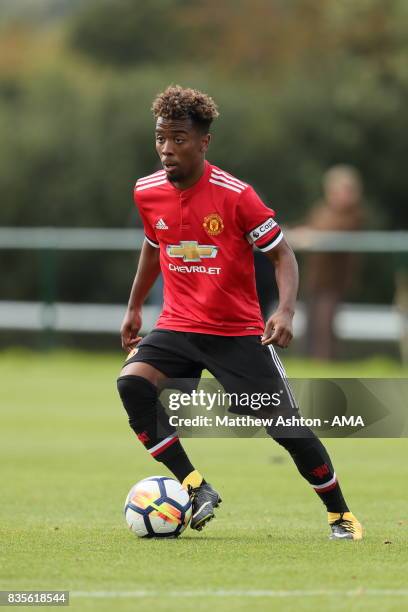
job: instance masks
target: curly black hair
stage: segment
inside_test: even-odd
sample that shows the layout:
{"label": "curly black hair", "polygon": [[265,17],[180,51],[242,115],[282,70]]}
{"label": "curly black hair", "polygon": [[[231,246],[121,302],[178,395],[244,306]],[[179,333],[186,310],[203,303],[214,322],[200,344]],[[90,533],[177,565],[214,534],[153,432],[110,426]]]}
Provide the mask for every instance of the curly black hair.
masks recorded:
{"label": "curly black hair", "polygon": [[167,87],[166,90],[158,94],[153,102],[152,109],[155,118],[162,117],[166,119],[179,119],[190,118],[203,132],[208,132],[213,120],[219,116],[217,106],[212,98],[196,89],[186,88],[177,85]]}

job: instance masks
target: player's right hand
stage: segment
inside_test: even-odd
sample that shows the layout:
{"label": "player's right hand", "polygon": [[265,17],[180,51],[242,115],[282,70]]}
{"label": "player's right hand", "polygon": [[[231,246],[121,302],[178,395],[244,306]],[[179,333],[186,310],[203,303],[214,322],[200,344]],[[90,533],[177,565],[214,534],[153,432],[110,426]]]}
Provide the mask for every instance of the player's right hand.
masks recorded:
{"label": "player's right hand", "polygon": [[122,347],[128,353],[135,348],[142,338],[138,333],[142,324],[141,311],[128,308],[124,317],[120,330]]}

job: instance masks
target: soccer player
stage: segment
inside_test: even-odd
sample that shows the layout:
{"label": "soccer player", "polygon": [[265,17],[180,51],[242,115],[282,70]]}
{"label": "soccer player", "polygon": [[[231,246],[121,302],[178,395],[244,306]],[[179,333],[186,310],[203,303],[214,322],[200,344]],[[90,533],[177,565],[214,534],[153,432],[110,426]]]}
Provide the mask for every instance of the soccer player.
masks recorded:
{"label": "soccer player", "polygon": [[[190,461],[158,398],[158,387],[168,378],[199,378],[203,368],[208,369],[229,393],[239,390],[275,392],[284,388],[284,396],[279,411],[299,416],[283,367],[274,347],[286,348],[292,339],[292,324],[298,285],[298,273],[295,257],[275,219],[275,213],[263,203],[251,186],[208,162],[206,156],[210,141],[210,124],[219,115],[213,99],[198,90],[169,87],[155,98],[152,109],[156,120],[156,147],[163,169],[136,181],[134,198],[144,224],[145,238],[121,331],[123,347],[129,354],[118,381],[118,390],[129,418],[129,424],[152,457],[166,466],[190,493],[193,507],[191,527],[199,531],[212,518],[221,498]],[[362,527],[347,506],[329,456],[324,446],[308,427],[294,427],[288,434],[267,430],[290,454],[300,473],[317,493],[327,508],[332,539],[362,539]],[[264,325],[256,292],[253,261],[253,244],[262,251],[274,266],[279,293],[279,305]],[[164,282],[164,305],[155,329],[142,340],[138,335],[141,325],[141,307],[161,270]],[[159,435],[158,423],[167,424],[166,435]]]}

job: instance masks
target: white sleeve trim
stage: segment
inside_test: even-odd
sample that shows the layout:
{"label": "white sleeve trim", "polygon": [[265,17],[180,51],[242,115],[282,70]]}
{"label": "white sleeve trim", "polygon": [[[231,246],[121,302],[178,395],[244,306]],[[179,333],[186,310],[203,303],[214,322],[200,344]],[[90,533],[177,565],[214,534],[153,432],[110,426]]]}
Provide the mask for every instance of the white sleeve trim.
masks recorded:
{"label": "white sleeve trim", "polygon": [[160,249],[160,245],[159,244],[154,242],[151,240],[145,235],[145,238],[148,243],[153,247],[158,249],[159,247]]}
{"label": "white sleeve trim", "polygon": [[283,232],[280,232],[276,239],[271,243],[265,247],[263,248],[258,247],[259,250],[263,252],[267,252],[269,251],[279,244],[283,237]]}

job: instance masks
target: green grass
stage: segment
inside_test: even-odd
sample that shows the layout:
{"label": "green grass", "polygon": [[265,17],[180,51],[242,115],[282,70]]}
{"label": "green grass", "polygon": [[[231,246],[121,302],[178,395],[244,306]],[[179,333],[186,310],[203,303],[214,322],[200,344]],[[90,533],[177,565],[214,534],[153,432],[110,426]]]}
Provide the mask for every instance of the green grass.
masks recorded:
{"label": "green grass", "polygon": [[[333,439],[326,441],[350,505],[366,527],[366,539],[360,543],[330,543],[324,508],[305,481],[300,478],[285,451],[269,439],[189,439],[184,442],[195,464],[223,494],[224,502],[216,518],[201,535],[189,529],[178,541],[148,541],[135,539],[126,529],[121,509],[128,490],[139,478],[167,471],[149,458],[130,431],[115,390],[115,378],[123,360],[120,355],[101,356],[82,353],[52,353],[44,355],[20,351],[0,354],[1,398],[0,462],[1,468],[0,521],[0,589],[61,589],[73,591],[152,591],[143,598],[100,599],[72,597],[71,608],[75,610],[286,610],[402,610],[407,604],[407,596],[366,594],[366,590],[407,589],[407,521],[408,444],[406,439]],[[407,376],[396,363],[381,360],[324,366],[296,360],[286,364],[292,376]],[[214,596],[214,590],[298,590],[353,591],[354,595],[330,595],[287,597]],[[196,596],[193,591],[211,589],[211,597]],[[175,591],[192,591],[189,597],[178,597]]]}

